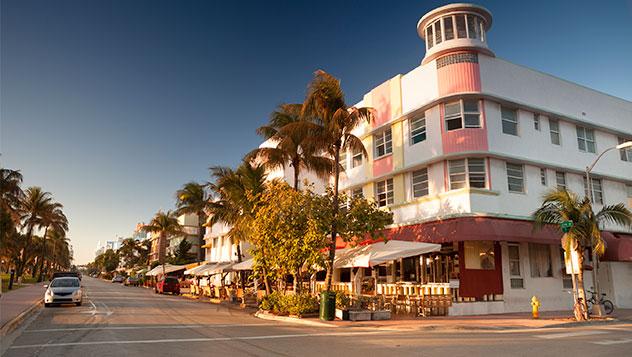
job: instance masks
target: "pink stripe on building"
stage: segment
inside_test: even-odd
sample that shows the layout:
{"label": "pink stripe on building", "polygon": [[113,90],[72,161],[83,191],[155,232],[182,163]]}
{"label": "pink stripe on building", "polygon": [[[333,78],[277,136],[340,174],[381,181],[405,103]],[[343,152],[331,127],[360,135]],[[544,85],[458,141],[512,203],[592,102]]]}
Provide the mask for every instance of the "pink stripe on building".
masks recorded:
{"label": "pink stripe on building", "polygon": [[455,93],[468,92],[481,92],[481,83],[479,65],[478,63],[464,62],[447,65],[438,69],[438,83],[439,95],[443,96]]}
{"label": "pink stripe on building", "polygon": [[393,159],[392,154],[384,157],[379,158],[373,161],[373,176],[376,177],[380,176],[385,175],[393,171]]}
{"label": "pink stripe on building", "polygon": [[390,81],[386,81],[379,86],[372,90],[371,95],[372,107],[375,111],[374,113],[375,117],[372,123],[373,127],[377,127],[387,122],[391,119],[390,87]]}

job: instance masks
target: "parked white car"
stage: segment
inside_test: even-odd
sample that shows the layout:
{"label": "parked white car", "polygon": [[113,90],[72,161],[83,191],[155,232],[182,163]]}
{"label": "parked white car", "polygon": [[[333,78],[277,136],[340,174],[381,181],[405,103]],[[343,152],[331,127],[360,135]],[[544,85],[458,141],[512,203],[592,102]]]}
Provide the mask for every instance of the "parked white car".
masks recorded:
{"label": "parked white car", "polygon": [[44,302],[46,308],[54,304],[75,304],[81,307],[83,294],[80,280],[75,277],[61,277],[53,279],[50,285],[43,285],[47,289],[44,296]]}

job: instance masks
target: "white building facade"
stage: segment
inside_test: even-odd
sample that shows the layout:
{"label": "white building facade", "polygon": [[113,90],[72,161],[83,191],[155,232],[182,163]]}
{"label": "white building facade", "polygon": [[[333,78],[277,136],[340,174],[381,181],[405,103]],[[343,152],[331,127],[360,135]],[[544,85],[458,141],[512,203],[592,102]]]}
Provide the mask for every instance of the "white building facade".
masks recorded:
{"label": "white building facade", "polygon": [[[451,4],[436,9],[423,16],[418,24],[418,33],[426,44],[426,53],[420,66],[405,74],[396,76],[368,92],[356,106],[375,108],[374,122],[355,129],[364,142],[368,155],[346,152],[341,163],[347,169],[340,186],[346,191],[377,200],[378,204],[393,212],[395,224],[387,233],[388,238],[437,243],[444,245],[438,263],[411,262],[409,269],[427,271],[442,270],[435,282],[451,283],[459,295],[449,312],[454,315],[522,311],[528,311],[530,296],[537,295],[543,303],[542,310],[568,309],[571,305],[569,276],[564,272],[558,232],[553,230],[533,231],[530,216],[540,206],[542,194],[554,188],[564,187],[581,195],[585,193],[584,171],[603,151],[632,139],[632,103],[495,57],[487,40],[493,17],[488,10],[473,4]],[[600,266],[601,288],[618,307],[632,307],[632,234],[627,227],[606,226],[604,235],[609,248]],[[592,172],[594,209],[599,210],[605,205],[620,203],[632,206],[632,150],[612,151],[603,156]],[[588,271],[586,287],[592,287]]]}

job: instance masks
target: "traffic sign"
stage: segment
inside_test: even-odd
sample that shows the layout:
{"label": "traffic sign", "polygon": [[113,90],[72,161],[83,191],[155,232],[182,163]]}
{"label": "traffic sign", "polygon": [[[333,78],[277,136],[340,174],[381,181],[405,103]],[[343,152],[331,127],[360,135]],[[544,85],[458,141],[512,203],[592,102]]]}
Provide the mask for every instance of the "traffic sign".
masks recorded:
{"label": "traffic sign", "polygon": [[561,228],[564,233],[568,233],[573,225],[573,223],[574,222],[566,220],[568,221],[563,221],[560,225]]}

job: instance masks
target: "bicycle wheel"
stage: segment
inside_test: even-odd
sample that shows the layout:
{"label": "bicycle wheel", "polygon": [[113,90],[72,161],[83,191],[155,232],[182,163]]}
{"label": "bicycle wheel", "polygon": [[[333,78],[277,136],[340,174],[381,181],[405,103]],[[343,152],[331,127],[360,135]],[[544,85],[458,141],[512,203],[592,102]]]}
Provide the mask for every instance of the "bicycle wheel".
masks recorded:
{"label": "bicycle wheel", "polygon": [[608,300],[604,300],[603,299],[602,304],[607,315],[609,315],[614,311],[614,307],[612,302]]}

